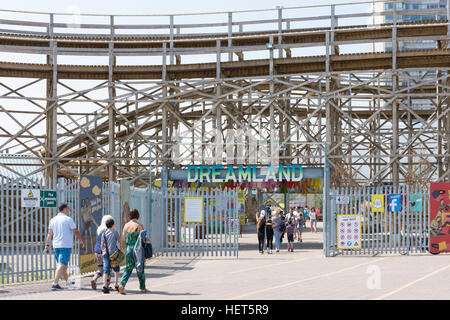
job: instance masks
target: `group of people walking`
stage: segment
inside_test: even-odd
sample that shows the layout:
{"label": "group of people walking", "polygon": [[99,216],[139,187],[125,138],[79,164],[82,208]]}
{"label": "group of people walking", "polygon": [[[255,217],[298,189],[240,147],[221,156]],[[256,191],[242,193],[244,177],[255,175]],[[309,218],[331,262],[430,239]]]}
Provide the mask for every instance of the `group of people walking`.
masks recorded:
{"label": "group of people walking", "polygon": [[[125,294],[125,287],[134,268],[136,268],[140,288],[141,292],[149,292],[146,288],[144,268],[145,260],[141,243],[144,241],[150,241],[145,230],[143,225],[138,222],[139,217],[139,213],[137,209],[133,209],[128,212],[129,220],[124,226],[121,237],[115,227],[115,222],[112,216],[108,215],[103,216],[101,224],[97,229],[97,239],[94,250],[96,257],[98,269],[91,281],[92,290],[96,290],[97,284],[97,280],[103,277],[103,293],[108,293],[112,290],[116,290],[121,294]],[[60,204],[58,215],[51,219],[50,221],[46,244],[45,251],[49,252],[50,241],[52,241],[55,257],[58,264],[55,278],[52,286],[52,290],[60,290],[64,289],[58,283],[61,277],[68,281],[67,267],[69,262],[73,242],[72,233],[79,239],[81,247],[85,247],[83,240],[73,220],[69,215],[70,211],[70,207],[66,204]],[[120,266],[116,266],[112,267],[110,258],[120,247],[121,243],[126,245],[126,265],[120,283],[119,279]],[[111,274],[111,269],[114,273],[114,288],[110,288]]]}
{"label": "group of people walking", "polygon": [[285,234],[287,235],[288,245],[288,252],[293,252],[295,239],[298,239],[298,242],[303,242],[302,235],[303,231],[306,226],[306,221],[310,219],[310,224],[311,232],[317,232],[317,213],[314,207],[308,210],[308,207],[302,208],[290,208],[289,214],[285,215],[283,211],[277,212],[268,206],[256,214],[259,252],[262,254],[264,253],[264,240],[266,239],[267,243],[266,244],[267,253],[272,255],[273,245],[273,241],[275,238],[275,246],[276,252],[279,252],[282,241]]}

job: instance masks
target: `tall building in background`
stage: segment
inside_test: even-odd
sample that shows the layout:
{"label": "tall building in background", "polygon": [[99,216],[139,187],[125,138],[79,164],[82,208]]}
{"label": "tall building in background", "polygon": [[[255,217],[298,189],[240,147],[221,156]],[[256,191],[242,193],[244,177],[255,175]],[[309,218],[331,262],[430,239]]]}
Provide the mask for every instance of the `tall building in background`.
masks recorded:
{"label": "tall building in background", "polygon": [[[372,9],[374,14],[371,22],[377,25],[393,23],[394,19],[393,11],[397,10],[397,23],[417,23],[423,21],[432,21],[447,20],[447,7],[449,0],[403,0],[395,3],[391,2],[390,3],[376,2],[372,2]],[[419,50],[434,49],[438,47],[437,40],[421,40],[417,41],[398,41],[398,51],[415,50]],[[415,99],[410,99],[407,103],[415,109],[426,108],[432,107],[431,100]],[[373,49],[376,52],[392,52],[392,42],[385,42],[383,43],[375,43]],[[419,71],[409,72],[410,76],[419,78],[422,77],[434,77],[437,75],[433,72],[426,73]],[[405,10],[420,10],[425,11],[415,14],[408,14]],[[384,15],[378,15],[382,12],[388,13]],[[405,83],[399,83],[400,86],[407,84]]]}
{"label": "tall building in background", "polygon": [[[405,0],[392,3],[373,2],[372,6],[374,14],[372,21],[373,24],[393,23],[394,15],[386,15],[382,16],[375,14],[380,12],[393,11],[395,5],[395,9],[400,13],[397,16],[397,23],[408,22],[432,21],[441,20],[447,20],[447,16],[446,9],[448,0]],[[406,42],[399,42],[398,50],[415,50],[436,48],[436,41],[428,40],[420,40],[422,41]],[[429,9],[445,9],[437,13],[428,13],[428,12],[416,15],[400,14],[403,10],[426,10]],[[392,51],[392,43],[376,43],[374,47],[374,51],[385,51],[389,52]]]}

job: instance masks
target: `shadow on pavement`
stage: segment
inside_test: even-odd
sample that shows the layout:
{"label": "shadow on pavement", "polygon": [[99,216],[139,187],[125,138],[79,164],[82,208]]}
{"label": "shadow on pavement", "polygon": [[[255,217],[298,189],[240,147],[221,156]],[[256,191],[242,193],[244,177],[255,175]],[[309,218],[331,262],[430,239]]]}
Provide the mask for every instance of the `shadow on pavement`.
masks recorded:
{"label": "shadow on pavement", "polygon": [[145,268],[154,269],[165,269],[179,271],[184,271],[191,270],[194,268],[192,267],[182,267],[164,266],[157,266],[153,265]]}
{"label": "shadow on pavement", "polygon": [[[303,249],[308,250],[319,250],[323,249],[323,243],[319,242],[304,242],[300,243],[296,241],[294,245],[294,249],[301,250]],[[247,243],[243,244],[239,244],[239,251],[253,251],[257,252],[258,250],[258,244],[252,244]],[[287,250],[287,243],[283,242],[280,247],[280,250]]]}
{"label": "shadow on pavement", "polygon": [[146,293],[142,293],[138,290],[127,290],[126,288],[126,293],[129,294],[144,295],[155,294],[159,295],[178,296],[194,296],[199,295],[201,294],[185,292],[183,293],[172,292],[162,291],[155,291],[150,288],[146,288],[150,291]]}

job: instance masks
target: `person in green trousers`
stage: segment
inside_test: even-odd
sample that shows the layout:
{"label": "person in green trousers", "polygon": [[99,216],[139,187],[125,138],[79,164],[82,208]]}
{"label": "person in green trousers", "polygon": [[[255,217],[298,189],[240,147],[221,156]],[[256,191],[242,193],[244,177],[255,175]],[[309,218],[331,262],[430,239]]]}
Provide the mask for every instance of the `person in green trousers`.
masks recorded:
{"label": "person in green trousers", "polygon": [[[144,229],[143,225],[137,222],[139,218],[139,213],[137,209],[132,209],[129,213],[130,222],[126,223],[122,232],[122,242],[126,242],[126,267],[122,276],[119,288],[119,294],[125,294],[125,287],[128,280],[135,266],[136,261],[135,260],[134,249],[138,238],[140,233]],[[139,282],[140,289],[142,293],[148,292],[145,285],[145,272],[140,272],[136,269]]]}

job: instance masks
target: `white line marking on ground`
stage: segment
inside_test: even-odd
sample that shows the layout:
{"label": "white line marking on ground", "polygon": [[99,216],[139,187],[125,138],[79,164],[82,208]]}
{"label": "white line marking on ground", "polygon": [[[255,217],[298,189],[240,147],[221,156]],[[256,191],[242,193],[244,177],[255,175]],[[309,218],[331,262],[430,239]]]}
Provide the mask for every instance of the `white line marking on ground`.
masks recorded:
{"label": "white line marking on ground", "polygon": [[441,268],[437,270],[407,284],[397,289],[383,295],[373,300],[381,300],[392,295],[401,291],[417,283],[433,276],[438,273],[450,268],[450,264],[446,266]]}
{"label": "white line marking on ground", "polygon": [[302,279],[297,281],[291,282],[281,285],[275,286],[268,288],[257,290],[238,296],[231,298],[227,300],[232,300],[241,299],[248,296],[268,291],[277,289],[294,285],[300,283],[317,279],[333,275],[339,273],[354,269],[365,265],[370,264],[386,259],[387,258],[380,258],[378,259],[369,261],[369,262],[359,264],[339,270],[331,272],[324,274],[322,274],[308,278]]}
{"label": "white line marking on ground", "polygon": [[303,259],[298,259],[280,263],[264,265],[261,266],[244,269],[239,270],[230,272],[226,273],[228,274],[235,274],[254,270],[263,269],[276,266],[302,261],[316,259],[318,258],[301,258]]}

